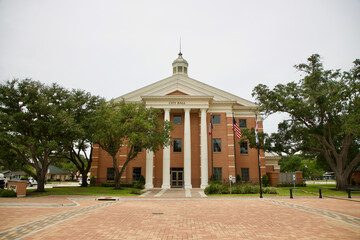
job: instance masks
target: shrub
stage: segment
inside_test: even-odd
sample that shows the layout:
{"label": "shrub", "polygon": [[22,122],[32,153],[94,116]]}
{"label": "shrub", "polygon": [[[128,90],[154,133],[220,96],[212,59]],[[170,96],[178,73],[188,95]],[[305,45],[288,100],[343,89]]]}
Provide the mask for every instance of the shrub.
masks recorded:
{"label": "shrub", "polygon": [[[295,185],[292,183],[281,183],[277,184],[277,187],[292,187]],[[295,186],[298,187],[306,187],[306,183],[296,183]]]}
{"label": "shrub", "polygon": [[145,179],[143,175],[140,175],[140,177],[138,181],[142,183],[143,184],[145,184]]}
{"label": "shrub", "polygon": [[[256,194],[260,192],[260,186],[256,184],[246,184],[240,185],[233,185],[232,188],[232,194]],[[204,189],[205,194],[229,194],[230,192],[230,185],[226,183],[221,183],[223,184],[211,184],[207,187]],[[274,187],[264,187],[263,189],[262,187],[262,192],[268,194],[278,194],[278,190]]]}
{"label": "shrub", "polygon": [[96,180],[95,176],[91,176],[90,179],[90,186],[95,186],[96,182]]}
{"label": "shrub", "polygon": [[269,182],[268,177],[265,173],[265,175],[263,175],[262,179],[262,183],[264,187],[268,187],[269,186]]}
{"label": "shrub", "polygon": [[241,178],[239,174],[237,174],[236,177],[236,183],[238,184],[242,184]]}
{"label": "shrub", "polygon": [[220,180],[210,180],[209,184],[211,185],[212,184],[222,184],[222,181]]}
{"label": "shrub", "polygon": [[264,187],[263,189],[262,187],[262,192],[265,194],[277,194],[279,193],[277,188],[273,187]]}
{"label": "shrub", "polygon": [[[103,183],[102,182],[101,187],[115,187],[115,183]],[[121,187],[133,187],[133,184],[131,183],[121,183],[121,185],[120,183]]]}
{"label": "shrub", "polygon": [[0,192],[0,197],[16,197],[16,193],[14,191],[10,190],[2,189]]}
{"label": "shrub", "polygon": [[229,185],[224,183],[218,184],[213,183],[204,189],[205,194],[228,194],[230,190],[229,189]]}
{"label": "shrub", "polygon": [[139,181],[135,181],[137,182],[133,182],[133,184],[132,184],[134,188],[139,189],[144,189],[145,188],[143,182]]}

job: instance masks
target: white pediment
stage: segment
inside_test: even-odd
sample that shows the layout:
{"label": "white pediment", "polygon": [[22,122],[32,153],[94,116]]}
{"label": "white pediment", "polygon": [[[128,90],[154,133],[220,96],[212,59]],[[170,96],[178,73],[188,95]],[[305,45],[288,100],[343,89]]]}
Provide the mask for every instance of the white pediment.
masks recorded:
{"label": "white pediment", "polygon": [[220,102],[231,102],[236,103],[242,106],[254,107],[258,106],[252,102],[239,97],[203,83],[194,79],[188,77],[184,75],[179,74],[175,74],[168,78],[159,81],[147,86],[126,94],[115,99],[115,101],[119,101],[123,99],[130,102],[138,102],[143,101],[143,98],[151,97],[155,97],[166,96],[175,93],[180,92],[179,94],[183,95],[187,95],[187,99],[192,96],[197,97],[207,97],[211,98],[213,103]]}

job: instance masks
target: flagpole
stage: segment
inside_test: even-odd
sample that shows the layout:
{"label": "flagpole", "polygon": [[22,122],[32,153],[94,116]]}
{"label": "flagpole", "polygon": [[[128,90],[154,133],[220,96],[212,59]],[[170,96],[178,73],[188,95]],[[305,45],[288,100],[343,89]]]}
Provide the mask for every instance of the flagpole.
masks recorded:
{"label": "flagpole", "polygon": [[[237,171],[236,156],[236,150],[235,137],[235,133],[234,122],[233,124],[233,134],[234,150],[234,155],[235,171],[235,180],[237,175]],[[233,117],[234,120],[234,113],[232,113]]]}
{"label": "flagpole", "polygon": [[258,154],[258,165],[259,177],[260,193],[260,198],[263,198],[262,193],[262,186],[261,177],[260,160],[260,146],[257,133],[258,129],[257,120],[257,114],[256,116],[256,127],[255,131],[256,137],[257,150]]}
{"label": "flagpole", "polygon": [[214,171],[213,160],[213,131],[212,120],[212,116],[210,116],[210,120],[211,134],[211,160],[212,168],[211,181],[214,180],[214,176],[213,175]]}

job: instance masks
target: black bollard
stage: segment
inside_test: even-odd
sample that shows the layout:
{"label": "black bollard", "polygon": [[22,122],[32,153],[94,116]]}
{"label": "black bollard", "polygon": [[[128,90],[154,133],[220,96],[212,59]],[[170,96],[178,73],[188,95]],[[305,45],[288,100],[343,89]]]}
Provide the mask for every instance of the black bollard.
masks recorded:
{"label": "black bollard", "polygon": [[291,200],[293,197],[292,190],[294,189],[290,188],[290,196]]}
{"label": "black bollard", "polygon": [[347,190],[348,194],[348,198],[351,198],[351,191],[349,190]]}
{"label": "black bollard", "polygon": [[322,198],[322,195],[321,188],[319,188],[319,198]]}

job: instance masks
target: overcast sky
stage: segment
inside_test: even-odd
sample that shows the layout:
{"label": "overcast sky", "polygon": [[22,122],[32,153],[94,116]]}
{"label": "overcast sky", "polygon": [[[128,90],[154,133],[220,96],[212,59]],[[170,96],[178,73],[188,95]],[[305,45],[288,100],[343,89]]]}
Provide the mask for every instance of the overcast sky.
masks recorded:
{"label": "overcast sky", "polygon": [[[299,73],[292,67],[296,64],[303,63],[312,53],[319,53],[323,59],[325,68],[349,70],[354,60],[360,57],[360,1],[351,0],[265,1],[213,1],[209,0],[199,1],[164,1],[76,0],[62,1],[40,0],[0,0],[0,81],[29,78],[46,83],[56,82],[66,88],[79,88],[104,97],[109,100],[172,75],[172,61],[176,59],[179,51],[179,40],[181,36],[183,57],[189,62],[189,76],[195,79],[249,100],[256,101],[250,94],[256,85],[262,83],[272,87],[279,83],[284,83],[300,79]],[[276,121],[281,120],[279,115],[265,120],[264,132],[272,132],[276,130]]]}

